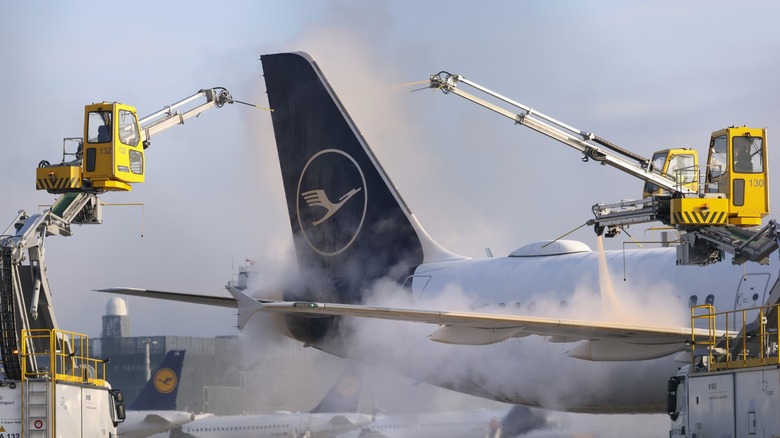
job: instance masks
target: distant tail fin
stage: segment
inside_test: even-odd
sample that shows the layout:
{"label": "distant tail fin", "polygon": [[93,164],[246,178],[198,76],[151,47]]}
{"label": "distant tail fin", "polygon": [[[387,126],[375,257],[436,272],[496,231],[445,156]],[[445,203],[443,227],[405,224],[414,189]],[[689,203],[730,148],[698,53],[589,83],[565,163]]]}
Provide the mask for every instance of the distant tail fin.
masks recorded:
{"label": "distant tail fin", "polygon": [[185,350],[171,350],[166,355],[160,364],[134,401],[128,406],[128,410],[142,411],[147,410],[176,410],[176,399],[182,372],[183,362],[185,354]]}
{"label": "distant tail fin", "polygon": [[311,410],[310,413],[352,413],[357,412],[358,405],[362,384],[362,377],[359,366],[355,363],[350,363],[331,388],[325,395],[318,405]]}
{"label": "distant tail fin", "polygon": [[402,282],[425,260],[456,257],[431,241],[400,196],[314,60],[306,53],[280,53],[261,57],[276,140],[289,214],[299,265],[307,275],[307,291],[287,292],[285,300],[303,299],[347,303],[362,303],[361,293],[379,278],[388,277]]}

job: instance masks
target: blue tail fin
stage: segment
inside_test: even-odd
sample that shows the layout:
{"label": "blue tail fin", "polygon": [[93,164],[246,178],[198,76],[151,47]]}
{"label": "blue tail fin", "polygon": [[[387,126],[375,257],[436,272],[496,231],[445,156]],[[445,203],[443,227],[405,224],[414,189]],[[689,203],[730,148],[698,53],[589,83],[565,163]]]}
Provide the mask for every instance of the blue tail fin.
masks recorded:
{"label": "blue tail fin", "polygon": [[310,411],[312,413],[352,413],[357,412],[360,393],[362,385],[362,376],[358,365],[354,363],[350,363],[317,406]]}
{"label": "blue tail fin", "polygon": [[261,57],[283,180],[299,266],[310,275],[311,296],[301,296],[296,298],[349,303],[361,302],[361,291],[378,279],[389,275],[401,280],[423,261],[423,248],[410,218],[411,214],[314,60],[305,53],[281,53]]}
{"label": "blue tail fin", "polygon": [[176,410],[176,399],[182,372],[185,350],[171,350],[167,354],[137,397],[127,408],[129,410],[144,411],[142,410]]}
{"label": "blue tail fin", "polygon": [[[423,261],[431,261],[457,257],[434,242],[424,231],[399,194],[316,63],[308,54],[299,52],[274,54],[261,56],[284,187],[298,264],[301,269],[300,284],[291,285],[284,294],[284,300],[307,300],[342,303],[364,303],[364,296],[379,279],[390,279],[408,285],[407,279]],[[317,344],[337,326],[335,318],[306,318],[286,317],[289,333],[303,342]]]}
{"label": "blue tail fin", "polygon": [[[290,286],[283,296],[287,300],[309,300],[343,303],[364,303],[363,295],[379,278],[389,278],[402,283],[423,261],[427,237],[385,173],[344,107],[312,58],[304,53],[280,53],[261,57],[284,186],[298,264],[301,270],[301,284]],[[336,325],[333,318],[312,318],[288,317],[287,321],[291,334],[301,341],[316,344]]]}

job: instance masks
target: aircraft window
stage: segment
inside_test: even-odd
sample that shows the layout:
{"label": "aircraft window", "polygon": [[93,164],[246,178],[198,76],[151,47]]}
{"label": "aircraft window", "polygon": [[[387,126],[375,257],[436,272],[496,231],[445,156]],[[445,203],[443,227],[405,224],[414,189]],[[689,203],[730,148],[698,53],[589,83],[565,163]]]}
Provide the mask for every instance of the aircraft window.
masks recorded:
{"label": "aircraft window", "polygon": [[503,303],[499,303],[498,307],[502,308],[505,307],[505,303],[501,302]]}
{"label": "aircraft window", "polygon": [[755,292],[752,296],[753,301],[757,301],[759,297],[760,296],[756,293]]}
{"label": "aircraft window", "polygon": [[568,304],[566,300],[562,300],[560,303],[559,308],[561,309],[565,309],[567,308]]}
{"label": "aircraft window", "polygon": [[691,295],[689,299],[689,306],[691,307],[696,306],[698,302],[698,298],[697,295]]}
{"label": "aircraft window", "polygon": [[519,302],[515,302],[514,305],[514,307],[518,309],[521,308],[521,303]]}
{"label": "aircraft window", "polygon": [[535,302],[531,302],[528,306],[528,310],[532,312],[535,311],[536,305],[536,303]]}
{"label": "aircraft window", "polygon": [[710,305],[714,305],[714,296],[713,294],[708,294],[705,300],[705,303]]}

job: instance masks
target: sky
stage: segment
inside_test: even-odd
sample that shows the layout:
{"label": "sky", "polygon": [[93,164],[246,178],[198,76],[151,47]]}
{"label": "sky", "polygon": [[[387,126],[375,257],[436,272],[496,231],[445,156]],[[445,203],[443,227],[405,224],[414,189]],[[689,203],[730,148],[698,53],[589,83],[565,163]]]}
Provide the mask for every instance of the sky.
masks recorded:
{"label": "sky", "polygon": [[[459,98],[426,89],[416,91],[431,74],[444,70],[463,76],[580,129],[589,131],[644,156],[668,147],[693,147],[704,155],[711,131],[736,124],[769,128],[770,169],[778,168],[778,155],[770,152],[780,119],[778,69],[780,4],[772,2],[679,1],[561,1],[431,2],[357,1],[240,1],[220,2],[186,1],[117,3],[95,2],[1,2],[0,78],[5,86],[0,97],[0,127],[3,133],[0,214],[10,223],[20,208],[34,213],[53,201],[54,196],[34,189],[34,170],[40,160],[60,161],[63,137],[82,136],[83,106],[96,101],[118,101],[136,106],[142,117],[203,88],[225,86],[237,100],[267,106],[259,55],[287,51],[307,51],[316,59],[414,213],[431,236],[452,252],[482,258],[487,247],[498,257],[533,241],[557,238],[590,219],[591,205],[641,197],[641,182],[610,168],[580,161],[579,153]],[[103,225],[75,227],[73,236],[47,239],[46,261],[59,325],[96,337],[109,296],[91,291],[103,287],[125,286],[225,296],[224,286],[246,258],[270,272],[290,262],[291,240],[269,114],[261,109],[235,105],[209,112],[154,137],[147,153],[147,181],[127,193],[106,193]],[[211,336],[236,333],[234,311],[129,298],[132,335],[176,335]],[[587,226],[568,236],[595,247],[595,235]],[[639,226],[629,230],[639,240],[659,237]],[[625,235],[607,243],[611,249],[622,249]]]}

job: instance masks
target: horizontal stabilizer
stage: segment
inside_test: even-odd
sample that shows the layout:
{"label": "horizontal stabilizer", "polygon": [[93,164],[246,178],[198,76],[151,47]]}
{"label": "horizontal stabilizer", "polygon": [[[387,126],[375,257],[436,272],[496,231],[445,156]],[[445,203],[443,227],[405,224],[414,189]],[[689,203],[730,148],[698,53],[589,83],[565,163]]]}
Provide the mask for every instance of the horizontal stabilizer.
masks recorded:
{"label": "horizontal stabilizer", "polygon": [[263,306],[261,303],[245,294],[232,286],[228,286],[227,289],[234,298],[238,308],[237,326],[241,331],[243,329],[250,318],[258,311],[262,310]]}
{"label": "horizontal stabilizer", "polygon": [[110,288],[98,289],[94,291],[124,295],[183,302],[213,306],[231,308],[236,308],[237,304],[233,298],[228,297],[210,296],[150,290],[150,289],[119,287],[114,287]]}

